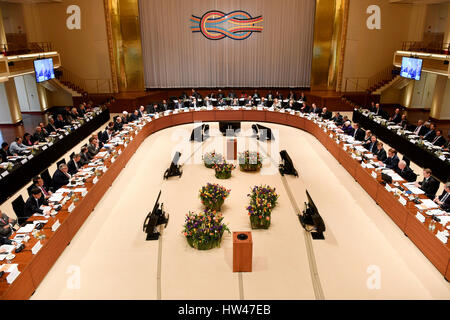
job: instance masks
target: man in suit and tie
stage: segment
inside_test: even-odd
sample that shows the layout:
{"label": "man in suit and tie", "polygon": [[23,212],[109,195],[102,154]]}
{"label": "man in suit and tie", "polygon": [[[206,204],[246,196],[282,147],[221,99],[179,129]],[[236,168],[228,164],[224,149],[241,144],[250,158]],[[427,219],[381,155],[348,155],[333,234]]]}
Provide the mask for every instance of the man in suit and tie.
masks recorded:
{"label": "man in suit and tie", "polygon": [[396,109],[395,110],[395,111],[393,115],[389,120],[390,121],[395,123],[396,124],[400,123],[402,117],[400,113],[400,109],[398,108]]}
{"label": "man in suit and tie", "polygon": [[364,130],[360,128],[358,123],[354,123],[353,127],[354,129],[353,133],[352,135],[355,140],[359,141],[363,141],[365,136],[365,132]]}
{"label": "man in suit and tie", "polygon": [[81,155],[79,154],[75,154],[72,159],[68,162],[67,167],[68,165],[68,173],[71,175],[73,175],[77,173],[80,169],[82,165],[81,162]]}
{"label": "man in suit and tie", "polygon": [[388,156],[384,162],[383,160],[383,162],[388,169],[394,169],[398,167],[399,159],[397,155],[397,151],[394,149],[392,148],[388,150]]}
{"label": "man in suit and tie", "polygon": [[417,177],[417,176],[413,171],[413,170],[408,167],[407,163],[403,160],[401,160],[400,162],[399,160],[397,167],[394,169],[401,177],[409,182],[413,182],[416,181]]}
{"label": "man in suit and tie", "polygon": [[424,124],[423,120],[418,120],[418,122],[416,128],[414,130],[414,134],[418,136],[425,136],[425,135],[428,131],[428,130],[424,125]]}
{"label": "man in suit and tie", "polygon": [[55,172],[52,178],[52,181],[54,190],[57,190],[62,187],[68,184],[70,180],[71,176],[68,172],[68,166],[65,164],[60,164],[58,168]]}
{"label": "man in suit and tie", "polygon": [[0,210],[0,237],[5,238],[6,238],[10,237],[14,229],[14,227],[17,223],[17,221],[13,219],[11,219],[4,213]]}
{"label": "man in suit and tie", "polygon": [[229,100],[230,99],[232,99],[236,98],[236,95],[233,90],[231,90],[228,95]]}
{"label": "man in suit and tie", "polygon": [[336,126],[341,126],[343,123],[343,119],[342,115],[338,112],[336,112],[336,114],[331,119],[334,123],[335,121]]}
{"label": "man in suit and tie", "polygon": [[53,118],[54,117],[49,117],[49,122],[46,128],[48,133],[56,132],[58,128],[56,127],[55,122]]}
{"label": "man in suit and tie", "polygon": [[383,162],[387,159],[387,155],[382,142],[378,142],[377,145],[377,149],[374,153],[374,161],[379,161]]}
{"label": "man in suit and tie", "polygon": [[8,157],[12,155],[9,152],[9,144],[7,142],[3,142],[1,146],[0,153],[0,157],[1,157],[3,162],[7,162],[8,161]]}
{"label": "man in suit and tie", "polygon": [[435,198],[434,201],[434,202],[438,204],[441,209],[446,211],[449,212],[450,212],[450,182],[445,183],[445,187],[443,193],[442,192],[441,196]]}
{"label": "man in suit and tie", "polygon": [[376,115],[382,116],[382,110],[379,103],[376,103],[375,106],[376,107],[372,110],[371,111]]}
{"label": "man in suit and tie", "polygon": [[428,168],[427,168],[423,170],[423,174],[424,178],[422,182],[416,182],[415,185],[417,187],[424,191],[427,197],[431,199],[434,199],[437,191],[438,191],[439,187],[439,181],[432,177],[432,170]]}
{"label": "man in suit and tie", "polygon": [[57,117],[57,119],[54,124],[57,129],[63,129],[64,127],[65,126],[69,124],[64,120],[62,115],[60,114],[58,114]]}
{"label": "man in suit and tie", "polygon": [[446,144],[446,140],[442,135],[442,130],[436,130],[436,134],[435,138],[431,141],[432,145],[442,147]]}
{"label": "man in suit and tie", "polygon": [[254,91],[253,97],[252,95],[253,99],[257,99],[260,98],[260,94],[259,96],[258,92],[256,88]]}
{"label": "man in suit and tie", "polygon": [[88,152],[88,148],[87,146],[83,146],[81,149],[80,154],[80,166],[84,166],[84,165],[89,163],[92,158],[90,156]]}
{"label": "man in suit and tie", "polygon": [[37,142],[35,141],[42,142],[46,142],[46,138],[41,126],[37,126],[36,129],[36,130],[32,137],[32,141]]}
{"label": "man in suit and tie", "polygon": [[274,98],[274,96],[270,90],[266,97],[267,100],[272,101]]}
{"label": "man in suit and tie", "polygon": [[377,143],[378,145],[377,137],[374,135],[372,135],[370,139],[371,140],[362,146],[367,149],[370,152],[374,154],[376,153],[377,149]]}
{"label": "man in suit and tie", "polygon": [[430,142],[431,142],[435,139],[436,135],[436,128],[434,124],[432,123],[430,123],[428,132],[423,136],[421,136],[421,138]]}
{"label": "man in suit and tie", "polygon": [[119,115],[115,120],[114,124],[114,128],[113,126],[115,132],[118,132],[122,130],[123,128],[122,118]]}
{"label": "man in suit and tie", "polygon": [[110,127],[108,127],[102,134],[100,141],[104,144],[105,144],[113,137],[114,133],[114,129]]}
{"label": "man in suit and tie", "polygon": [[33,187],[31,190],[31,195],[27,200],[25,204],[24,211],[24,217],[28,218],[35,214],[35,213],[42,214],[44,213],[42,209],[39,208],[43,205],[48,205],[48,203],[46,199],[42,196],[42,192],[39,188]]}
{"label": "man in suit and tie", "polygon": [[224,95],[221,89],[218,89],[217,99],[219,100],[224,98]]}
{"label": "man in suit and tie", "polygon": [[50,191],[45,187],[43,179],[39,176],[37,176],[32,180],[34,187],[38,188],[41,192],[43,197],[46,199],[50,198],[50,197],[52,194],[52,192]]}
{"label": "man in suit and tie", "polygon": [[218,105],[218,107],[222,107],[226,106],[226,103],[223,98],[220,98],[218,101],[217,107]]}
{"label": "man in suit and tie", "polygon": [[408,126],[408,124],[409,124],[407,119],[406,114],[402,114],[401,119],[401,120],[398,124],[402,129],[406,130]]}
{"label": "man in suit and tie", "polygon": [[320,114],[321,110],[319,107],[318,108],[314,102],[312,105],[312,110],[310,111],[311,113]]}
{"label": "man in suit and tie", "polygon": [[130,123],[131,122],[136,121],[139,119],[139,112],[140,111],[136,110],[131,115],[129,118]]}
{"label": "man in suit and tie", "polygon": [[180,99],[178,99],[176,105],[175,104],[175,109],[180,109],[184,108],[184,104],[182,100]]}
{"label": "man in suit and tie", "polygon": [[300,107],[300,112],[303,113],[308,113],[310,112],[310,108],[311,107],[307,106],[306,102],[303,102],[301,109]]}
{"label": "man in suit and tie", "polygon": [[205,97],[204,101],[205,107],[213,107],[213,106],[212,102],[211,102],[209,97]]}
{"label": "man in suit and tie", "polygon": [[201,107],[200,106],[200,105],[195,97],[191,100],[193,101],[190,103],[190,107],[193,108]]}
{"label": "man in suit and tie", "polygon": [[165,112],[165,111],[169,110],[169,107],[166,100],[163,100],[160,106],[159,107],[159,108],[161,112]]}
{"label": "man in suit and tie", "polygon": [[331,112],[326,109],[328,108],[324,107],[321,112],[320,115],[320,117],[324,120],[330,120],[332,116]]}

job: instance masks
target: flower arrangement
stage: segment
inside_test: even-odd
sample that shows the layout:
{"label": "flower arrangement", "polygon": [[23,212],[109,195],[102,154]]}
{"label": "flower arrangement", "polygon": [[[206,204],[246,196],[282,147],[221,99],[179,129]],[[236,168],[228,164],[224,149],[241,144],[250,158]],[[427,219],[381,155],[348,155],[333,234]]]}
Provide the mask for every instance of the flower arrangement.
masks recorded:
{"label": "flower arrangement", "polygon": [[243,171],[255,171],[259,170],[262,166],[262,159],[259,153],[254,151],[251,152],[247,150],[248,151],[242,152],[244,153],[239,153],[239,160],[238,158],[240,169]]}
{"label": "flower arrangement", "polygon": [[275,191],[277,190],[268,186],[256,186],[252,189],[252,193],[247,196],[250,197],[250,204],[247,208],[248,213],[250,218],[252,229],[267,229],[270,227],[271,219],[271,214],[277,203],[279,196]]}
{"label": "flower arrangement", "polygon": [[204,164],[207,168],[213,168],[214,165],[223,161],[223,157],[222,154],[218,153],[217,154],[214,150],[213,152],[209,152],[207,153],[203,156]]}
{"label": "flower arrangement", "polygon": [[202,212],[204,213],[197,214],[189,212],[186,216],[183,233],[186,238],[189,245],[194,248],[200,250],[208,250],[216,247],[220,247],[222,237],[225,231],[230,232],[228,226],[222,222],[223,220],[222,215],[218,214],[214,211],[207,209]]}
{"label": "flower arrangement", "polygon": [[199,192],[199,196],[203,205],[208,209],[216,211],[220,211],[222,205],[223,205],[224,201],[229,195],[231,190],[225,188],[225,187],[215,184],[207,183],[207,185],[202,187]]}
{"label": "flower arrangement", "polygon": [[236,168],[235,165],[227,163],[224,161],[225,162],[213,164],[215,165],[213,167],[215,170],[215,174],[216,178],[221,179],[227,179],[231,178],[231,172]]}

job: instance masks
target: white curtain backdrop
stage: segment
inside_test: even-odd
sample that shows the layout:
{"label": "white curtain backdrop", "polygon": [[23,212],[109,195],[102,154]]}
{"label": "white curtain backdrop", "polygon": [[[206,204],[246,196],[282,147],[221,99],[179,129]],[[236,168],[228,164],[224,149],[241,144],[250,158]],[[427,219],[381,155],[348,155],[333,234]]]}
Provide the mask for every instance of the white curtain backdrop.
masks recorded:
{"label": "white curtain backdrop", "polygon": [[[146,87],[151,88],[212,87],[309,87],[313,45],[313,37],[315,6],[315,0],[139,0],[139,4]],[[245,40],[234,40],[227,38],[219,40],[209,40],[200,33],[191,33],[191,14],[200,17],[209,10],[219,10],[226,14],[232,11],[241,10],[248,12],[252,17],[262,16],[264,20],[258,24],[263,26],[262,33],[254,33]]]}

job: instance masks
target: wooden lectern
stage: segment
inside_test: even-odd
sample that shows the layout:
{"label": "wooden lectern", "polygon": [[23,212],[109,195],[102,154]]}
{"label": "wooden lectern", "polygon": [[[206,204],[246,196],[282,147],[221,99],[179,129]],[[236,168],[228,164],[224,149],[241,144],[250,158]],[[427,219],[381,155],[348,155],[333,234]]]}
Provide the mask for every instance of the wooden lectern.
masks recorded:
{"label": "wooden lectern", "polygon": [[227,141],[227,150],[226,154],[227,154],[226,160],[237,160],[237,139],[235,138],[228,138]]}
{"label": "wooden lectern", "polygon": [[233,232],[233,272],[252,272],[252,249],[253,245],[252,236],[251,232]]}

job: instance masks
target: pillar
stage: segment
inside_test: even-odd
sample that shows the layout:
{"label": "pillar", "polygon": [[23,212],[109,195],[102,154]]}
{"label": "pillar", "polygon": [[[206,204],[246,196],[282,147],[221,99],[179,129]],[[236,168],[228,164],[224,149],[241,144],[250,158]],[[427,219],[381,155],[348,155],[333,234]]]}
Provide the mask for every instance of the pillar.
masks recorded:
{"label": "pillar", "polygon": [[15,124],[22,121],[22,115],[20,109],[19,102],[16,90],[15,82],[11,80],[0,84],[0,124]]}
{"label": "pillar", "polygon": [[442,119],[443,113],[445,95],[447,84],[448,77],[446,76],[438,75],[436,81],[435,89],[434,91],[430,114],[430,117],[434,119]]}

